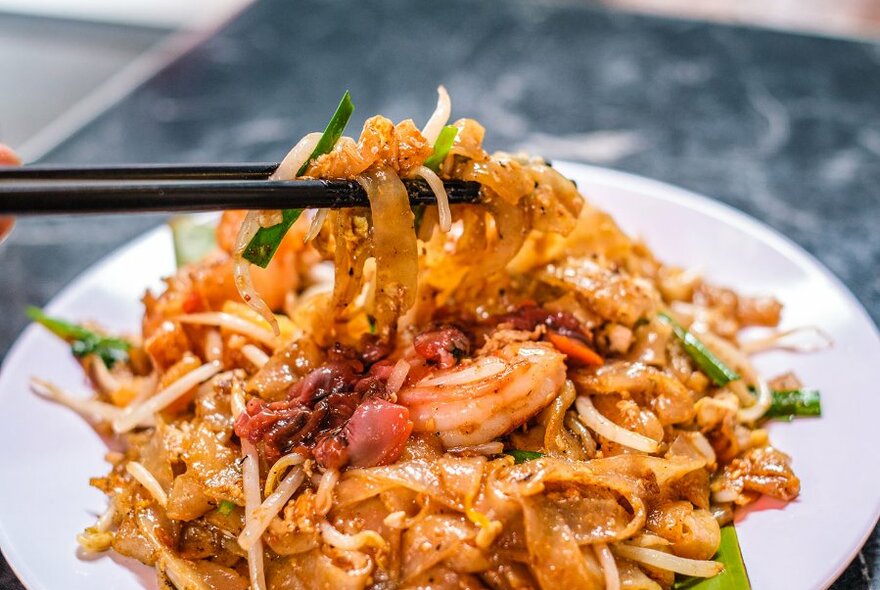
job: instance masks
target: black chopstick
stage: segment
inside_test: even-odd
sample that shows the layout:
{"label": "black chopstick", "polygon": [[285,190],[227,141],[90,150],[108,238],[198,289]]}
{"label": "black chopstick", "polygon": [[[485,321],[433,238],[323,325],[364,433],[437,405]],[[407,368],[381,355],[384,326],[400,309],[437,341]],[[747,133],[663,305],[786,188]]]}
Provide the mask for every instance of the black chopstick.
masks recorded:
{"label": "black chopstick", "polygon": [[86,166],[76,166],[32,165],[24,167],[8,167],[0,166],[0,182],[8,180],[58,181],[65,180],[111,180],[115,181],[136,180],[265,180],[276,170],[278,163],[265,162],[259,163],[215,164],[127,164],[96,167]]}
{"label": "black chopstick", "polygon": [[[81,182],[73,181],[33,181],[20,179],[0,183],[0,214],[25,215],[56,214],[205,211],[229,209],[275,209],[369,207],[366,191],[356,182],[349,180],[306,180],[284,181],[252,180],[199,180],[121,181],[110,180]],[[480,185],[474,182],[446,181],[445,186],[451,204],[478,202]],[[436,199],[426,182],[420,179],[404,179],[411,205],[436,203]]]}

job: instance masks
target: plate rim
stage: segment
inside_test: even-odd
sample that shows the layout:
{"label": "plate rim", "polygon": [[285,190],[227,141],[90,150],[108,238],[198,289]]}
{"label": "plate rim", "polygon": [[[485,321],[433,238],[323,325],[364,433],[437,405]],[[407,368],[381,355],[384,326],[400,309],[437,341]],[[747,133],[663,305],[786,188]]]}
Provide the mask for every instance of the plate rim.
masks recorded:
{"label": "plate rim", "polygon": [[[58,307],[64,307],[68,301],[76,298],[79,291],[85,288],[93,275],[100,274],[106,266],[118,257],[124,257],[131,251],[138,249],[144,243],[155,239],[163,233],[171,234],[166,225],[162,224],[135,236],[131,242],[109,252],[87,267],[48,300],[42,309],[52,315]],[[33,571],[32,567],[18,552],[9,536],[0,513],[0,552],[19,582],[28,590],[48,590]],[[23,349],[33,333],[40,329],[31,322],[17,336],[0,363],[0,384],[2,384],[3,378],[10,369],[11,361],[20,354],[19,349]]]}
{"label": "plate rim", "polygon": [[[804,248],[765,222],[711,196],[659,180],[611,168],[560,160],[553,165],[562,171],[568,169],[575,170],[599,184],[632,190],[648,197],[694,210],[731,226],[770,246],[803,269],[819,273],[845,300],[868,330],[880,349],[880,330],[865,307],[840,278]],[[88,283],[90,278],[101,273],[108,264],[141,247],[143,243],[158,239],[161,234],[168,234],[167,226],[161,225],[134,237],[131,242],[109,252],[78,274],[47,302],[45,309],[50,312],[69,303]],[[30,590],[41,590],[45,588],[27,561],[12,544],[3,522],[0,517],[0,549],[10,568],[22,585]],[[864,523],[861,532],[847,551],[847,555],[830,573],[828,579],[821,581],[822,587],[827,588],[836,581],[858,554],[880,520],[880,494],[878,494],[870,521]],[[30,325],[19,333],[0,364],[0,379],[9,371],[12,362],[38,327]],[[585,198],[589,201],[589,188],[585,188]]]}

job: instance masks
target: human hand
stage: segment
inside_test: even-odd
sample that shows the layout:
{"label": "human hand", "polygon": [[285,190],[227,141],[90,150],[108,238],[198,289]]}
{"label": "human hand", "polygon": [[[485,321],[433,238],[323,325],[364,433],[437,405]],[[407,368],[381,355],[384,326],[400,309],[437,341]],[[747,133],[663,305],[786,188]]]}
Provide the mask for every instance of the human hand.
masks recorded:
{"label": "human hand", "polygon": [[[21,162],[17,155],[7,146],[0,144],[0,166],[19,166]],[[0,242],[1,244],[11,232],[15,221],[14,217],[8,216],[0,216]]]}

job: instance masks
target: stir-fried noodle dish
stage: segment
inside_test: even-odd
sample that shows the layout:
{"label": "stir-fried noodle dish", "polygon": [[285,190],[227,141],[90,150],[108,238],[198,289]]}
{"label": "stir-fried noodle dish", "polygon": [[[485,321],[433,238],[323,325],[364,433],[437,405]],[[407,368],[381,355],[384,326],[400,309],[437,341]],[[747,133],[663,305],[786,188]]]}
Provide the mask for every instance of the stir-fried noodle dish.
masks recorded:
{"label": "stir-fried noodle dish", "polygon": [[[280,163],[273,179],[324,178],[355,180],[366,190],[370,207],[334,210],[226,211],[215,226],[213,247],[197,259],[184,260],[161,292],[146,292],[141,335],[109,335],[96,324],[74,325],[32,309],[30,315],[70,343],[95,392],[91,400],[35,378],[35,391],[70,407],[119,440],[122,451],[108,452],[109,473],[90,482],[108,497],[108,510],[77,538],[84,552],[112,551],[155,567],[160,588],[281,589],[320,588],[667,589],[687,578],[710,578],[731,566],[718,555],[734,510],[765,495],[790,502],[801,489],[788,457],[767,440],[766,419],[818,414],[818,397],[791,374],[762,377],[751,365],[751,355],[783,345],[790,334],[776,330],[783,309],[773,297],[744,295],[704,280],[698,272],[662,264],[643,243],[624,234],[609,215],[591,206],[573,183],[538,156],[483,151],[484,127],[469,118],[450,123],[451,100],[441,86],[437,108],[423,128],[377,116],[367,119],[358,139],[341,136],[352,109],[347,93],[324,133],[307,134]],[[443,180],[479,182],[479,202],[449,206]],[[437,205],[411,207],[402,179],[418,179],[436,194]],[[744,341],[739,332],[748,326],[764,326],[763,337]]]}

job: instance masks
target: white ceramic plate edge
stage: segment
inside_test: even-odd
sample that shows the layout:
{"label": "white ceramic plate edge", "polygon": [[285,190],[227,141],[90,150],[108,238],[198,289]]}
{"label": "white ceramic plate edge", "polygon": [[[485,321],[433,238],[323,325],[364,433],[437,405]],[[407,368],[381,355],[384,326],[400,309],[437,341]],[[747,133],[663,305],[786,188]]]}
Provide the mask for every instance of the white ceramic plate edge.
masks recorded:
{"label": "white ceramic plate edge", "polygon": [[[91,277],[102,274],[107,265],[117,259],[126,257],[130,252],[138,250],[143,243],[156,240],[158,236],[166,235],[169,243],[171,239],[170,230],[164,225],[148,231],[135,238],[132,242],[107,254],[76,277],[55,296],[51,298],[47,305],[43,308],[49,315],[57,314],[59,309],[64,307],[71,301],[77,298],[78,294],[89,285]],[[28,561],[20,556],[0,519],[0,550],[14,574],[28,590],[52,590],[40,583],[38,574],[34,573]],[[23,330],[7,353],[0,365],[0,379],[26,346],[27,341],[33,334],[43,329],[39,326],[32,324]],[[71,412],[71,418],[75,420],[83,419]],[[127,560],[138,566],[133,560]],[[30,392],[24,392],[31,396]]]}

